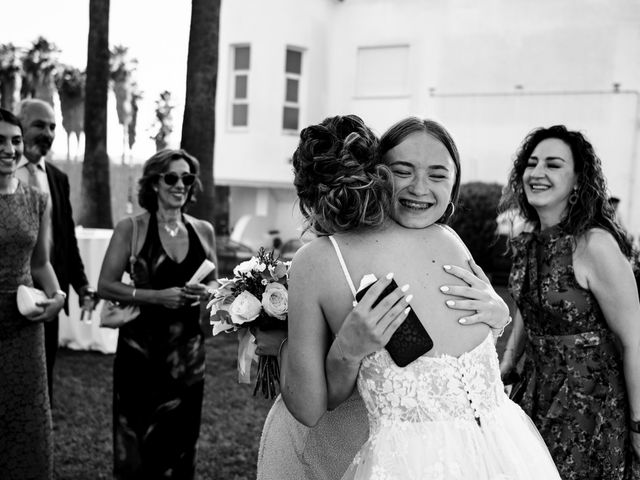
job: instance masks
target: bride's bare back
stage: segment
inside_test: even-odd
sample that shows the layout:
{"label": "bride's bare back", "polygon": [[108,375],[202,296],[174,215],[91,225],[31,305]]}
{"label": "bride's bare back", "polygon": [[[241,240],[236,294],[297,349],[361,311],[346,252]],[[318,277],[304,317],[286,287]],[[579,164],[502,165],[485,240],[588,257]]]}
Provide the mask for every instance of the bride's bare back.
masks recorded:
{"label": "bride's bare back", "polygon": [[[461,326],[457,320],[467,313],[450,309],[444,302],[452,298],[441,293],[440,286],[457,283],[464,286],[462,280],[453,279],[442,267],[447,264],[456,265],[468,268],[468,252],[455,233],[444,227],[436,225],[423,229],[406,229],[393,224],[386,228],[365,233],[336,235],[335,238],[341,250],[351,277],[357,289],[362,276],[373,273],[378,279],[392,271],[398,286],[408,284],[411,288],[406,292],[413,295],[411,306],[434,341],[434,348],[426,355],[433,356],[448,355],[457,356],[471,350],[482,342],[488,334],[490,328],[484,324]],[[353,298],[335,252],[328,239],[319,239],[310,247],[317,250],[315,270],[320,306],[334,334],[340,329],[341,324],[352,308]]]}

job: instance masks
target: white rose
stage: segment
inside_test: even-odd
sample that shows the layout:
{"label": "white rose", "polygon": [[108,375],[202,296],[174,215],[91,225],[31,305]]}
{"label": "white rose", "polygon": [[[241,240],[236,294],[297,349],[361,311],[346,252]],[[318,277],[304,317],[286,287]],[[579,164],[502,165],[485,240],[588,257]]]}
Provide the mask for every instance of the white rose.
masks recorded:
{"label": "white rose", "polygon": [[252,272],[254,268],[258,265],[259,261],[256,257],[252,257],[251,259],[246,261],[242,262],[234,268],[233,272],[235,276],[241,276],[241,274],[248,274]]}
{"label": "white rose", "polygon": [[255,320],[261,312],[262,306],[259,300],[249,292],[245,291],[238,295],[234,301],[230,305],[229,310],[233,323],[239,325]]}
{"label": "white rose", "polygon": [[266,288],[262,296],[262,305],[266,313],[271,316],[282,320],[286,319],[288,311],[288,291],[281,283],[271,282]]}

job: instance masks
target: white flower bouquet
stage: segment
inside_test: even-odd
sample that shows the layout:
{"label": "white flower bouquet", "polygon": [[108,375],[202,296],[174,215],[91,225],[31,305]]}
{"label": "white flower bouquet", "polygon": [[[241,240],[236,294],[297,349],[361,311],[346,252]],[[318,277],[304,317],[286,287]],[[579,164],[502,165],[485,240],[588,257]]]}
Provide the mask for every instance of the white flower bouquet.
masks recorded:
{"label": "white flower bouquet", "polygon": [[252,328],[272,329],[277,328],[286,328],[288,309],[288,295],[287,286],[290,263],[281,261],[271,252],[261,248],[256,256],[236,266],[233,271],[234,277],[230,279],[219,279],[220,286],[213,292],[213,296],[208,305],[214,336],[222,332],[237,332],[239,341],[238,356],[239,383],[250,383],[251,361],[258,360],[258,372],[254,394],[260,389],[265,398],[273,398],[278,394],[279,376],[279,367],[275,356],[256,356],[254,338],[251,332]]}

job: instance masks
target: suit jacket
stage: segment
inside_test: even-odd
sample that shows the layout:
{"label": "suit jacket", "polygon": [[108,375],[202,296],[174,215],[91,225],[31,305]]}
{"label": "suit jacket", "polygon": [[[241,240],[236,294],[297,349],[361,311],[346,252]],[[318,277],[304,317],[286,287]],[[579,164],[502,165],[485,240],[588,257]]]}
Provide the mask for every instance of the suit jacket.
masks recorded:
{"label": "suit jacket", "polygon": [[[70,284],[78,294],[83,286],[89,285],[81,259],[75,234],[75,225],[73,220],[68,176],[50,162],[45,162],[47,178],[51,196],[51,229],[53,245],[50,255],[50,260],[61,288],[68,294]],[[65,311],[68,315],[68,302],[65,301]]]}

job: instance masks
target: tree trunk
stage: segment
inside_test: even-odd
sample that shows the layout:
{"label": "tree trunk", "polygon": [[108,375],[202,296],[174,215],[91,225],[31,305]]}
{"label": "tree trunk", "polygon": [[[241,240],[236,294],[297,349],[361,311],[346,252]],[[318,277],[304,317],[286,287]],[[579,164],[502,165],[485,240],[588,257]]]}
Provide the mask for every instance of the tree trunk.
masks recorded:
{"label": "tree trunk", "polygon": [[22,82],[22,78],[19,71],[7,73],[7,76],[0,81],[0,85],[1,91],[0,95],[1,99],[0,107],[10,111],[15,111],[20,99],[20,93]]}
{"label": "tree trunk", "polygon": [[110,0],[90,0],[90,20],[88,42],[88,52],[86,76],[85,119],[85,152],[82,173],[81,195],[83,199],[78,224],[92,228],[112,228],[109,164],[109,159],[106,148],[107,130],[107,104],[109,72],[109,16]]}
{"label": "tree trunk", "polygon": [[197,202],[189,211],[195,216],[209,221],[214,224],[218,233],[222,234],[228,232],[228,188],[215,187],[213,171],[214,163],[213,157],[215,134],[215,101],[218,64],[218,40],[219,32],[220,0],[192,0],[192,6],[187,68],[187,76],[185,106],[182,131],[181,147],[197,158],[201,166],[200,178],[203,185],[203,191],[199,194]]}

